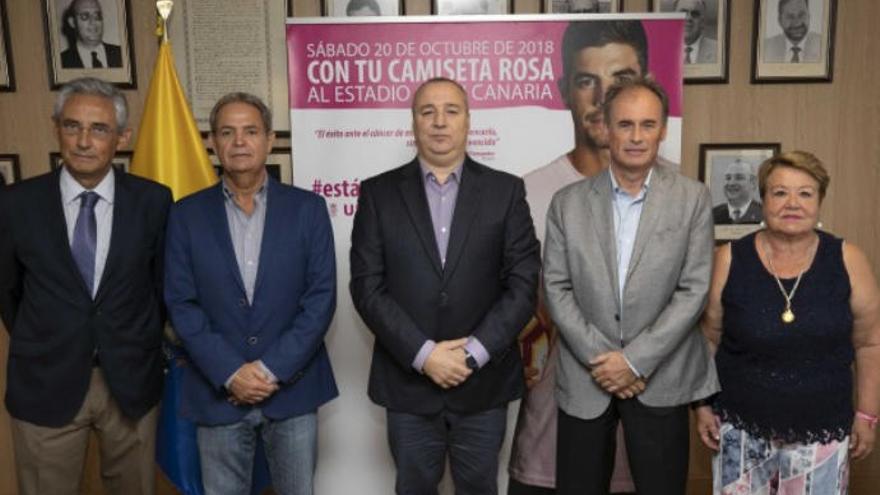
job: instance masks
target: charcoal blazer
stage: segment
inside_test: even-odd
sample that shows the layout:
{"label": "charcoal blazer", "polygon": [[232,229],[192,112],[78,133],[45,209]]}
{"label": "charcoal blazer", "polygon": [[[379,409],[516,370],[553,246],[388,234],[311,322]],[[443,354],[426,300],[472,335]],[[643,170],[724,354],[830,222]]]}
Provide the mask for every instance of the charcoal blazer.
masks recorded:
{"label": "charcoal blazer", "polygon": [[645,200],[628,269],[622,301],[619,296],[617,255],[613,218],[611,173],[608,169],[594,177],[570,185],[555,194],[547,216],[543,276],[548,310],[560,333],[556,396],[560,407],[570,415],[585,419],[596,418],[606,410],[611,398],[590,376],[589,361],[605,351],[620,350],[640,373],[646,376],[647,388],[636,398],[645,405],[655,407],[675,406],[708,396],[719,389],[716,372],[697,324],[707,299],[712,266],[713,236],[710,196],[705,186],[662,165],[656,165]]}
{"label": "charcoal blazer", "polygon": [[112,396],[126,416],[136,420],[157,404],[161,396],[163,360],[161,351],[164,317],[162,298],[163,249],[167,213],[172,200],[170,191],[157,183],[128,174],[116,173],[111,238],[104,271],[93,301],[72,257],[62,203],[58,170],[0,189],[0,313],[11,337],[7,373],[6,407],[13,417],[42,426],[58,427],[71,422],[83,402],[89,386],[95,351]]}
{"label": "charcoal blazer", "polygon": [[[539,250],[521,179],[465,158],[454,212],[445,265],[441,264],[418,159],[363,182],[352,233],[350,290],[356,308],[375,338],[368,391],[373,402],[395,411],[424,415],[446,410],[470,414],[498,407],[521,396],[524,389],[522,364],[515,340],[518,333],[530,319],[536,303],[536,289],[540,264]],[[490,360],[460,385],[445,391],[412,367],[415,356],[427,339],[440,341],[474,335],[490,353]]]}
{"label": "charcoal blazer", "polygon": [[181,413],[201,425],[218,425],[239,422],[253,407],[232,405],[224,383],[243,364],[260,359],[277,376],[280,389],[258,406],[267,417],[277,420],[311,412],[338,394],[324,340],[335,309],[336,297],[335,253],[330,220],[324,200],[313,193],[289,186],[267,177],[266,215],[253,298],[249,303],[237,262],[229,229],[221,183],[193,194],[175,204],[169,217],[168,231],[165,297],[174,329],[182,341],[191,361],[185,370],[182,386]]}

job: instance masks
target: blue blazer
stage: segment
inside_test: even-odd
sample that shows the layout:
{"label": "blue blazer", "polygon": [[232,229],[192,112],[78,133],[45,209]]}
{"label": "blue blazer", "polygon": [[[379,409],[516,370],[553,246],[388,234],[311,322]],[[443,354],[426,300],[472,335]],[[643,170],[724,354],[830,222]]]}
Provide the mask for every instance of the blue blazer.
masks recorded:
{"label": "blue blazer", "polygon": [[166,247],[166,273],[165,298],[173,326],[190,356],[190,364],[183,374],[181,414],[204,426],[237,423],[252,407],[229,404],[224,382],[243,364],[260,359],[278,377],[280,390],[258,405],[269,419],[282,419],[309,412],[338,395],[324,340],[335,309],[336,291],[335,254],[331,225],[324,200],[315,194],[282,184],[269,177],[267,181],[267,210],[253,301],[249,304],[234,253],[224,205],[224,195],[221,184],[200,191],[176,203],[169,217]]}

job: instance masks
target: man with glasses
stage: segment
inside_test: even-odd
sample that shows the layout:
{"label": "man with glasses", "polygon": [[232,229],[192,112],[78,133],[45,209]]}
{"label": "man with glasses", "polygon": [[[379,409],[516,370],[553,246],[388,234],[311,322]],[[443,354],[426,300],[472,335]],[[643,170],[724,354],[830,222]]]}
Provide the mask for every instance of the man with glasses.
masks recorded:
{"label": "man with glasses", "polygon": [[97,433],[105,491],[114,494],[153,494],[155,478],[155,432],[162,386],[163,360],[160,347],[164,320],[161,289],[165,221],[171,202],[171,191],[157,183],[115,171],[111,163],[116,151],[128,143],[131,133],[127,125],[128,106],[122,93],[112,85],[90,77],[66,83],[59,94],[52,114],[64,166],[49,173],[17,183],[0,191],[0,314],[10,338],[5,405],[10,414],[19,494],[77,494],[90,433]]}
{"label": "man with glasses", "polygon": [[103,12],[99,0],[73,0],[63,16],[62,32],[68,39],[68,48],[61,53],[61,63],[63,68],[122,68],[121,46],[103,42],[104,26]]}

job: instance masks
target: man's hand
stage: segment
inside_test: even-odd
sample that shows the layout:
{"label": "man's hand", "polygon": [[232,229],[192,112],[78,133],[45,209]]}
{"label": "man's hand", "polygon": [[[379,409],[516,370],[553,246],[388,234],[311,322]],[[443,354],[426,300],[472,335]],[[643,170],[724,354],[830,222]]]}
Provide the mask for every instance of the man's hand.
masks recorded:
{"label": "man's hand", "polygon": [[229,398],[230,402],[236,405],[243,404],[256,404],[266,399],[280,388],[276,383],[272,383],[269,378],[257,362],[250,362],[241,366],[233,376],[228,389],[231,394]]}
{"label": "man's hand", "polygon": [[622,353],[618,351],[612,351],[601,354],[589,362],[592,368],[591,375],[596,382],[605,390],[610,393],[615,394],[619,392],[625,392],[638,378],[627,363]]}
{"label": "man's hand", "polygon": [[445,389],[457,386],[464,382],[473,371],[465,363],[466,358],[464,347],[468,340],[466,337],[455,340],[438,342],[425,361],[422,371],[433,380],[436,384]]}
{"label": "man's hand", "polygon": [[637,380],[627,387],[624,388],[615,392],[616,397],[620,399],[629,399],[634,397],[644,391],[646,387],[645,381],[641,379],[637,379]]}

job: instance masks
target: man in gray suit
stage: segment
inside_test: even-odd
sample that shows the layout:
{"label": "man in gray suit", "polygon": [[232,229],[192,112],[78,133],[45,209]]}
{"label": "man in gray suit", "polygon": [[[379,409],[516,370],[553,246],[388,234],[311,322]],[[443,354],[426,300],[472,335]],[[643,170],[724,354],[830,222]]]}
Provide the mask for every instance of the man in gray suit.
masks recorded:
{"label": "man in gray suit", "polygon": [[543,276],[548,309],[560,333],[556,396],[558,404],[557,494],[607,493],[614,452],[614,434],[619,420],[624,424],[625,440],[637,492],[641,495],[685,493],[688,463],[688,403],[710,396],[718,390],[717,376],[696,323],[705,304],[712,265],[713,231],[710,194],[705,186],[657,163],[658,148],[666,133],[668,100],[661,86],[649,79],[638,78],[617,83],[607,91],[604,110],[611,157],[609,169],[562,189],[553,197],[547,219]]}
{"label": "man in gray suit", "polygon": [[674,11],[687,14],[684,37],[684,58],[685,64],[697,64],[713,63],[717,62],[717,55],[718,45],[716,40],[704,34],[704,23],[706,19],[706,9],[705,0],[675,0]]}
{"label": "man in gray suit", "polygon": [[809,31],[810,21],[810,14],[808,0],[779,0],[778,9],[778,22],[784,33],[765,39],[762,59],[767,63],[812,63],[819,62],[821,58],[821,35]]}

